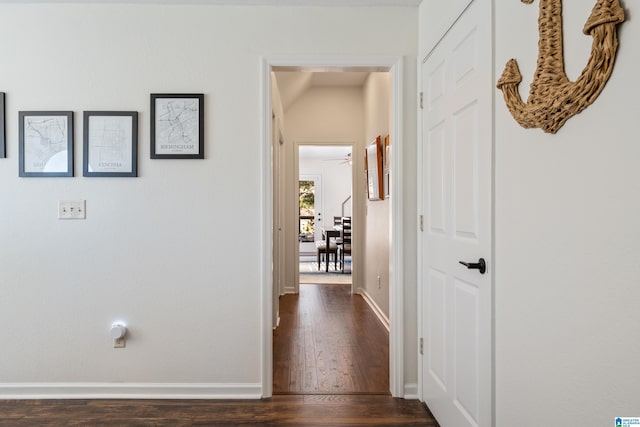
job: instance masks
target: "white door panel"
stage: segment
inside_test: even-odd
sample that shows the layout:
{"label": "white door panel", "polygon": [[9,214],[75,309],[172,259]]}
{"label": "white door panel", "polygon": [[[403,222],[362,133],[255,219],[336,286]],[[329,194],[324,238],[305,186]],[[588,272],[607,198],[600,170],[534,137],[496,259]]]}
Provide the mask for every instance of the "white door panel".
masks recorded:
{"label": "white door panel", "polygon": [[448,168],[447,165],[445,141],[445,122],[440,122],[433,128],[429,130],[427,148],[429,165],[428,194],[428,232],[435,234],[445,234],[447,229],[445,221],[446,207],[446,203],[445,196],[447,192],[445,185],[445,173]]}
{"label": "white door panel", "polygon": [[[425,222],[422,238],[421,307],[424,352],[421,363],[421,387],[422,397],[443,427],[487,427],[492,425],[492,311],[492,149],[492,91],[491,0],[475,0],[434,50],[422,66],[422,81],[424,105],[422,112],[422,210]],[[480,257],[487,261],[487,271],[483,275],[476,269],[468,269],[458,261],[477,263]]]}
{"label": "white door panel", "polygon": [[476,166],[478,149],[477,127],[478,104],[475,99],[471,104],[467,105],[461,110],[454,113],[453,118],[453,133],[452,137],[453,151],[453,171],[454,185],[453,192],[454,196],[453,214],[454,228],[456,237],[477,240],[478,221],[478,175]]}
{"label": "white door panel", "polygon": [[446,392],[447,376],[447,371],[446,330],[446,274],[436,270],[432,270],[428,272],[428,279],[429,283],[426,312],[428,319],[427,324],[429,328],[427,332],[430,344],[427,348],[426,361],[428,373],[433,384],[440,392]]}

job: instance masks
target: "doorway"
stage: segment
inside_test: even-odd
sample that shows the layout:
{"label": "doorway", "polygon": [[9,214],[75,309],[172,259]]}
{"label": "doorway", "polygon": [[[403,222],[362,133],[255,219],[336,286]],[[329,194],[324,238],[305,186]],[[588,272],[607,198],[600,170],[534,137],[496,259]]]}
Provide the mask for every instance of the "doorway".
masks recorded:
{"label": "doorway", "polygon": [[[273,381],[273,341],[271,324],[273,288],[272,273],[273,258],[278,252],[274,250],[272,232],[275,225],[272,216],[274,188],[271,179],[273,168],[271,157],[273,146],[270,139],[272,102],[271,89],[274,69],[327,70],[341,71],[345,70],[382,71],[390,72],[392,89],[391,104],[391,127],[390,132],[395,141],[394,150],[398,155],[392,156],[391,191],[395,196],[390,199],[390,232],[392,249],[389,262],[390,278],[389,282],[390,293],[389,374],[391,394],[396,397],[405,397],[404,371],[404,342],[403,319],[404,305],[402,287],[403,280],[402,257],[403,250],[402,175],[392,173],[402,170],[402,86],[402,57],[382,57],[352,60],[324,58],[312,59],[307,58],[292,58],[264,59],[262,65],[263,132],[263,170],[265,179],[263,183],[262,235],[263,245],[262,284],[263,320],[262,381],[263,397],[271,397]],[[354,155],[354,166],[364,171],[364,159]],[[358,190],[364,192],[364,184],[361,189],[354,185],[354,198]],[[358,271],[354,270],[353,282],[358,282]],[[359,206],[354,202],[354,217]],[[357,256],[354,252],[354,263]]]}
{"label": "doorway", "polygon": [[[353,268],[350,241],[346,253],[342,236],[343,222],[347,223],[350,232],[352,209],[353,164],[352,159],[353,143],[300,143],[295,145],[297,153],[296,157],[299,199],[297,220],[299,240],[297,290],[301,284],[348,284],[353,293],[351,275]],[[325,233],[329,234],[329,254],[318,249],[318,245],[326,244]]]}
{"label": "doorway", "polygon": [[298,193],[299,197],[298,212],[298,222],[299,250],[300,256],[307,255],[313,255],[315,252],[315,242],[322,239],[322,210],[323,212],[322,184],[321,175],[308,175],[300,174],[298,180]]}

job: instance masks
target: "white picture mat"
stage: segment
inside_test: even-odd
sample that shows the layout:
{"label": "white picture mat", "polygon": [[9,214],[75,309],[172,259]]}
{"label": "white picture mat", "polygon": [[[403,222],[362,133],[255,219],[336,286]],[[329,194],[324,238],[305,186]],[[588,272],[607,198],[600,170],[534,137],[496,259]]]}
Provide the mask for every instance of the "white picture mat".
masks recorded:
{"label": "white picture mat", "polygon": [[133,118],[130,116],[101,116],[89,116],[88,154],[88,172],[100,172],[123,173],[133,171],[132,155],[133,133]]}
{"label": "white picture mat", "polygon": [[67,150],[68,144],[68,120],[66,116],[31,116],[27,115],[23,117],[24,141],[24,169],[26,173],[59,172],[68,172]]}
{"label": "white picture mat", "polygon": [[195,98],[155,98],[155,154],[199,154],[199,118],[200,108],[199,99]]}

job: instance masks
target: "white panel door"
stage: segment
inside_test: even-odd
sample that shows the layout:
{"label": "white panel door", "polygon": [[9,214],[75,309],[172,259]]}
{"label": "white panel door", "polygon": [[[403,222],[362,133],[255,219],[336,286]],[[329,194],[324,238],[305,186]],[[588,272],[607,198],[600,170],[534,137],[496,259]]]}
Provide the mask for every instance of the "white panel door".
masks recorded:
{"label": "white panel door", "polygon": [[[425,219],[422,240],[421,307],[424,348],[422,358],[421,396],[443,427],[492,426],[492,300],[492,91],[491,0],[475,0],[441,41],[422,66],[423,107],[422,116],[422,211]],[[486,272],[468,268],[459,261],[478,264],[481,257],[486,261]]]}

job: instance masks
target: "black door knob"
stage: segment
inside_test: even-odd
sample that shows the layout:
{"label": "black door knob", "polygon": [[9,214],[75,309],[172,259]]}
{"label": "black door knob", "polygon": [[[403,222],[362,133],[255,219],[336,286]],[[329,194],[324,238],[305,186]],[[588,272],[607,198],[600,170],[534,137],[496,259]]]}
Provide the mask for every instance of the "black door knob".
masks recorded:
{"label": "black door knob", "polygon": [[459,261],[459,263],[465,266],[469,269],[478,269],[481,274],[485,274],[486,270],[486,263],[484,259],[485,258],[480,258],[477,263],[468,263],[463,261]]}

